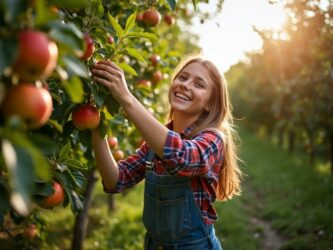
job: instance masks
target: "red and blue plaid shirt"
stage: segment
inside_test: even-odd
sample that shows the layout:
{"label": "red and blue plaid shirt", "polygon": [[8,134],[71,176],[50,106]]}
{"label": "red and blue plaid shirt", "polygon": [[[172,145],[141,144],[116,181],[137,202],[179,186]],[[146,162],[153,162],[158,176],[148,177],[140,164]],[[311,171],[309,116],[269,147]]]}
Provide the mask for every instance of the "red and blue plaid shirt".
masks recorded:
{"label": "red and blue plaid shirt", "polygon": [[[200,132],[190,139],[184,139],[194,127],[189,127],[179,134],[171,130],[169,130],[163,152],[163,160],[156,156],[154,159],[154,166],[153,171],[159,175],[174,175],[191,177],[191,185],[195,199],[201,211],[202,216],[206,224],[212,224],[217,218],[217,213],[213,205],[216,198],[216,190],[223,158],[223,144],[221,135],[217,132],[209,130]],[[141,181],[145,176],[146,167],[145,162],[147,156],[150,149],[148,144],[144,142],[139,149],[135,153],[124,160],[118,161],[119,173],[119,178],[114,189],[110,190],[103,189],[106,193],[119,193]]]}

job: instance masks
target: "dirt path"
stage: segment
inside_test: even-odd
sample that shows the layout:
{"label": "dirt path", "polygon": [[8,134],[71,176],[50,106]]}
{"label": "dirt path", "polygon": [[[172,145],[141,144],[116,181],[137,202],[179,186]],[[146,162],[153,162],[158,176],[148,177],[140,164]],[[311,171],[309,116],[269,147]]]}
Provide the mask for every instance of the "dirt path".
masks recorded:
{"label": "dirt path", "polygon": [[253,226],[257,228],[261,228],[261,231],[255,233],[254,237],[261,238],[262,243],[261,248],[263,250],[279,250],[282,245],[283,241],[281,237],[272,229],[270,223],[266,221],[259,218],[253,217],[252,217],[250,221]]}
{"label": "dirt path", "polygon": [[255,230],[254,237],[259,239],[261,243],[261,247],[260,250],[276,250],[280,249],[283,244],[284,240],[272,227],[269,221],[263,219],[258,216],[263,206],[261,194],[257,193],[247,182],[246,187],[246,192],[249,192],[253,199],[251,200],[256,202],[248,203],[244,206],[248,212],[250,216],[250,222],[252,226]]}

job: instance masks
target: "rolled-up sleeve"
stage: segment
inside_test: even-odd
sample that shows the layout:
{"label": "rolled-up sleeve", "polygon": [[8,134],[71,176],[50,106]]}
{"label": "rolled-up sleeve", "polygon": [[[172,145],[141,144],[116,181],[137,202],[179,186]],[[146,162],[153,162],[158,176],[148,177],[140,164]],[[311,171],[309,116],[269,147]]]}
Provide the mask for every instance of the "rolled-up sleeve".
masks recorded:
{"label": "rolled-up sleeve", "polygon": [[170,175],[191,176],[205,175],[213,168],[216,163],[221,161],[223,149],[223,142],[221,134],[217,132],[209,130],[210,131],[203,131],[193,138],[189,140],[187,139],[182,139],[180,135],[171,130],[168,133],[165,145],[163,151],[163,161],[165,162],[166,170]]}
{"label": "rolled-up sleeve", "polygon": [[145,158],[147,154],[148,150],[148,145],[144,142],[139,149],[137,149],[136,153],[130,156],[125,159],[118,162],[119,173],[119,177],[115,187],[112,189],[107,189],[103,183],[104,192],[109,193],[119,193],[133,186],[139,182],[144,178],[145,174]]}

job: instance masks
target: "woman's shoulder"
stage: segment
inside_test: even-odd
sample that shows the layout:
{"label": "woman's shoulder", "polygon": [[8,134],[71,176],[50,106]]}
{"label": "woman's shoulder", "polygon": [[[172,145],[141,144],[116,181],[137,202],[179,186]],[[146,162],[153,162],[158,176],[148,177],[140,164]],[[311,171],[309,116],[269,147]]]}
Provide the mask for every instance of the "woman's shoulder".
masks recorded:
{"label": "woman's shoulder", "polygon": [[200,136],[211,135],[217,137],[223,141],[224,141],[226,136],[223,132],[224,131],[219,130],[218,128],[210,127],[208,128],[203,129],[199,131],[198,132],[194,137]]}

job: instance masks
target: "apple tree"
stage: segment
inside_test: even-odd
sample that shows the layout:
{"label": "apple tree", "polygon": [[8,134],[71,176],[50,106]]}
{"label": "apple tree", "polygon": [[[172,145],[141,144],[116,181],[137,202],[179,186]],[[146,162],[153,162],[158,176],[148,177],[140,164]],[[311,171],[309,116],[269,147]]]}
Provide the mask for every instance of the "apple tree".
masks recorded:
{"label": "apple tree", "polygon": [[[333,160],[333,124],[332,116],[333,112],[332,83],[332,64],[333,60],[332,53],[332,2],[325,7],[318,1],[290,1],[285,5],[285,9],[289,15],[285,28],[279,31],[265,30],[257,31],[263,41],[263,49],[258,53],[249,54],[250,65],[238,65],[238,70],[242,68],[245,77],[239,77],[233,92],[233,100],[239,101],[234,105],[239,117],[247,117],[247,124],[256,131],[267,131],[272,135],[277,133],[281,145],[286,144],[290,152],[299,144],[310,157],[310,161],[314,162],[315,152],[330,163],[332,174]],[[287,143],[282,141],[287,138]],[[236,72],[236,66],[232,71]]]}
{"label": "apple tree", "polygon": [[91,191],[96,180],[94,157],[92,151],[90,129],[98,127],[102,135],[106,137],[115,158],[120,160],[137,148],[142,139],[119,106],[102,86],[95,84],[91,76],[90,69],[93,64],[102,59],[112,60],[124,70],[130,90],[160,121],[164,122],[167,102],[163,96],[174,67],[178,64],[182,56],[199,50],[191,34],[181,30],[180,24],[185,25],[190,23],[195,10],[198,15],[206,16],[196,8],[199,1],[166,1],[143,1],[61,0],[18,0],[12,1],[0,0],[0,140],[1,144],[0,165],[0,229],[11,237],[18,246],[25,246],[27,240],[42,240],[45,224],[38,213],[42,209],[52,209],[59,206],[70,207],[74,215],[82,214],[88,207]]}

